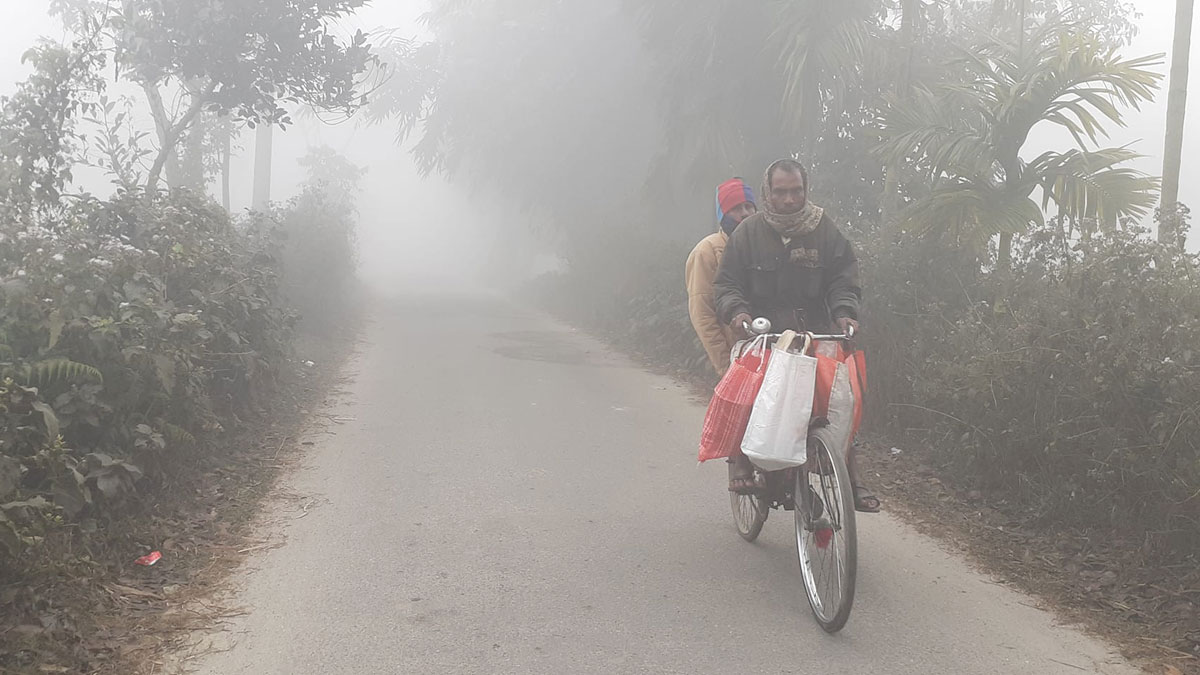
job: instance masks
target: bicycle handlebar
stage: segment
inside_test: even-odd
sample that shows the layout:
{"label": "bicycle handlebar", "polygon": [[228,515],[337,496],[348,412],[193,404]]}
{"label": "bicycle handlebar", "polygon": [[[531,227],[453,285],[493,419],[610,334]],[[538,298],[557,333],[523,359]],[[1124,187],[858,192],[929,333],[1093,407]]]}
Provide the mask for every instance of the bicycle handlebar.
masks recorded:
{"label": "bicycle handlebar", "polygon": [[[751,322],[743,322],[743,327],[747,334],[759,336],[766,335],[778,336],[779,335],[770,333],[771,327],[771,321],[761,316]],[[817,341],[848,341],[854,339],[855,334],[855,330],[852,325],[846,334],[836,335],[826,335],[808,334],[811,339]]]}
{"label": "bicycle handlebar", "polygon": [[854,333],[852,328],[849,334],[831,335],[822,335],[812,334],[810,337],[815,341],[850,341],[854,339]]}

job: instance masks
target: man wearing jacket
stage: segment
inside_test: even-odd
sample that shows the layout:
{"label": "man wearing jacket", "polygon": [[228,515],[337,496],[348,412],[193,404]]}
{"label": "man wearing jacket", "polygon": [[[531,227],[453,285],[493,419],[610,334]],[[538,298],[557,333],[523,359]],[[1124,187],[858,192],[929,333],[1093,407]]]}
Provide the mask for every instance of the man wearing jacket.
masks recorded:
{"label": "man wearing jacket", "polygon": [[[802,165],[788,158],[773,163],[766,172],[762,191],[764,202],[763,211],[745,220],[729,238],[714,285],[717,317],[738,336],[745,336],[744,325],[756,317],[770,318],[773,333],[787,330],[849,333],[857,330],[861,293],[855,250],[822,209],[808,200],[808,175]],[[880,501],[861,485],[853,452],[847,458],[857,511],[878,512]],[[753,490],[753,468],[745,457],[738,457],[731,472],[731,490]]]}
{"label": "man wearing jacket", "polygon": [[757,212],[753,191],[738,177],[721,184],[717,189],[716,208],[719,230],[699,242],[687,259],[685,277],[689,299],[688,306],[691,322],[717,374],[722,377],[730,365],[730,355],[734,342],[733,334],[726,323],[717,318],[713,285],[728,238],[745,219]]}

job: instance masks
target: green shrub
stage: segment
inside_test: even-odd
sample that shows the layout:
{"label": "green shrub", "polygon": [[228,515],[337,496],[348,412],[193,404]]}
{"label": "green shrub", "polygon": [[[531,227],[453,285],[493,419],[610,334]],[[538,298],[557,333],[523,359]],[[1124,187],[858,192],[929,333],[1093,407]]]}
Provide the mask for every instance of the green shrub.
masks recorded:
{"label": "green shrub", "polygon": [[345,323],[354,307],[346,299],[354,295],[357,266],[357,242],[356,237],[357,213],[356,200],[365,171],[329,148],[315,148],[301,162],[309,175],[299,195],[273,211],[271,215],[282,237],[281,252],[282,286],[288,304],[298,310],[308,330],[325,333]]}
{"label": "green shrub", "polygon": [[872,270],[874,320],[871,324],[872,374],[877,387],[885,391],[889,428],[923,428],[952,467],[975,483],[1029,501],[1048,522],[1112,527],[1126,534],[1145,533],[1158,552],[1195,551],[1200,542],[1200,276],[1196,258],[1152,241],[1136,228],[1103,233],[1066,247],[1058,233],[1049,228],[1031,234],[1019,256],[1000,313],[987,300],[1003,284],[985,274],[963,274],[964,265],[944,264],[919,246],[890,249],[891,261]]}
{"label": "green shrub", "polygon": [[[1150,554],[1186,555],[1200,548],[1200,289],[1200,262],[1170,246],[1161,246],[1136,229],[1116,230],[1065,246],[1060,233],[1049,226],[1028,236],[1007,278],[961,249],[935,238],[886,242],[876,233],[860,249],[865,291],[864,342],[869,364],[868,422],[876,431],[894,436],[910,432],[937,450],[951,479],[1026,502],[1047,524],[1105,528],[1122,536],[1144,536]],[[687,247],[625,236],[621,254],[578,257],[570,270],[538,281],[539,299],[555,312],[608,335],[621,347],[648,354],[660,366],[711,380],[710,368],[688,321],[682,273]]]}
{"label": "green shrub", "polygon": [[220,432],[266,405],[264,396],[290,352],[291,317],[279,300],[274,245],[261,233],[237,228],[223,211],[204,198],[179,193],[156,199],[123,196],[112,201],[84,201],[65,211],[60,221],[30,227],[0,222],[0,458],[0,508],[6,515],[5,527],[26,539],[52,519],[93,516],[134,493],[140,479],[157,479]]}

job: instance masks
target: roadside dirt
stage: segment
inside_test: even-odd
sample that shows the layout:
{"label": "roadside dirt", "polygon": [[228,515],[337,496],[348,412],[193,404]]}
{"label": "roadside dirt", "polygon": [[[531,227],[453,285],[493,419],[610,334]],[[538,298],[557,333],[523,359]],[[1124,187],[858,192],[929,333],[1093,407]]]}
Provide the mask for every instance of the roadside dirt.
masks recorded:
{"label": "roadside dirt", "polygon": [[1037,525],[1044,517],[1002,496],[959,487],[949,469],[938,465],[933,452],[914,441],[897,445],[869,433],[861,441],[860,460],[872,486],[889,510],[922,531],[935,536],[959,550],[981,568],[1009,585],[1034,595],[1067,622],[1077,624],[1119,646],[1125,655],[1155,674],[1200,673],[1200,560],[1170,565],[1149,564],[1141,542],[1114,538],[1111,533]]}
{"label": "roadside dirt", "polygon": [[[255,540],[251,526],[263,503],[314,436],[324,433],[339,422],[319,412],[338,396],[341,368],[355,347],[358,330],[348,329],[321,339],[302,338],[297,345],[297,357],[265,416],[244,420],[243,429],[230,434],[220,451],[200,459],[156,490],[142,505],[103,523],[104,536],[88,536],[88,551],[76,551],[72,565],[61,563],[63,549],[49,550],[38,577],[0,588],[0,673],[161,673],[163,657],[200,629],[213,627],[240,611],[215,601],[228,577],[245,559],[280,543]],[[161,561],[150,567],[135,565],[133,560],[152,551],[162,552]],[[298,499],[296,507],[302,512],[308,507]]]}

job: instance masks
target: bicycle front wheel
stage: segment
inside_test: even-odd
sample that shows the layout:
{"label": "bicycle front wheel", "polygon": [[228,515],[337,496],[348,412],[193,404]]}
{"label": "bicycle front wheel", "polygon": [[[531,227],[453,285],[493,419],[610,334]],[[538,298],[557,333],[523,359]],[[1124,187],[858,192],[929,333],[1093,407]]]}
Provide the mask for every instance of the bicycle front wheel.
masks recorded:
{"label": "bicycle front wheel", "polygon": [[795,472],[795,530],[798,558],[806,592],[814,617],[824,630],[831,633],[841,630],[848,620],[854,598],[857,560],[857,544],[852,486],[846,463],[841,453],[833,450],[830,435],[826,429],[817,429],[808,437],[808,464]]}
{"label": "bicycle front wheel", "polygon": [[731,505],[735,526],[740,536],[748,542],[753,542],[759,535],[767,518],[769,511],[769,506],[760,494],[745,495],[730,491]]}

